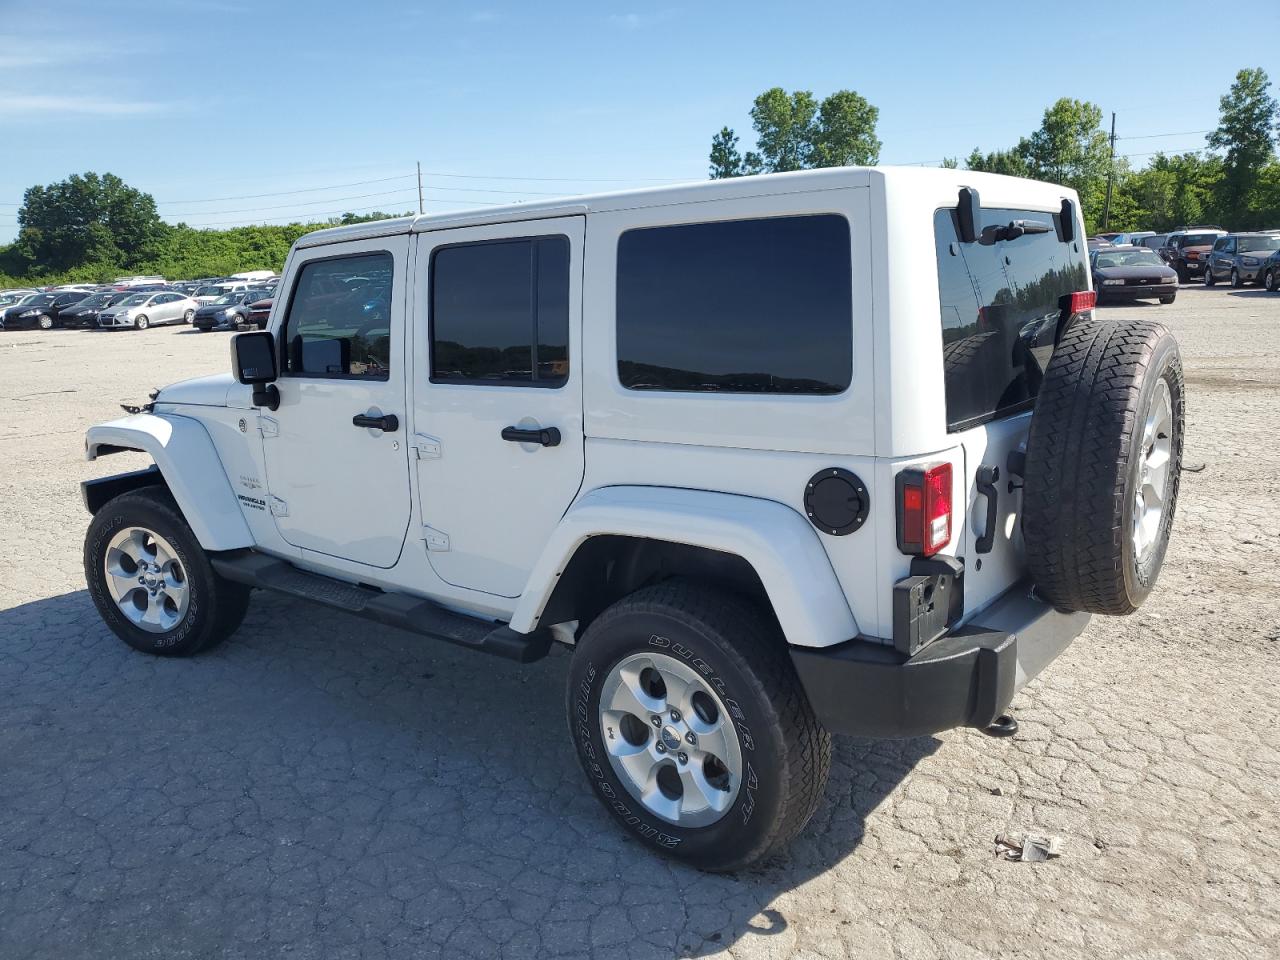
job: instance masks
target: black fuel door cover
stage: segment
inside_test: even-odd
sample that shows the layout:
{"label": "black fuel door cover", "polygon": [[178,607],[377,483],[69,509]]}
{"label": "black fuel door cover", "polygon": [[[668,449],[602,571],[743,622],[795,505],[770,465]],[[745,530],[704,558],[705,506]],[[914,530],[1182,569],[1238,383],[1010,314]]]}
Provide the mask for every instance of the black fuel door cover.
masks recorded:
{"label": "black fuel door cover", "polygon": [[869,498],[866,486],[856,474],[841,468],[826,468],[813,476],[808,482],[804,497],[804,503],[807,515],[816,528],[829,535],[842,536],[855,532],[865,523],[869,509]]}

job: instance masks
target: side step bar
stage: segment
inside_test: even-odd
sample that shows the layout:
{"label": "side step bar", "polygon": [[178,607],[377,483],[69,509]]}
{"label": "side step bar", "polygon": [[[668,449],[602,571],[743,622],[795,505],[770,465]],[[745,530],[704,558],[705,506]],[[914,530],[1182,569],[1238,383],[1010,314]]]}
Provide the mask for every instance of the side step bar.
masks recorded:
{"label": "side step bar", "polygon": [[430,601],[404,594],[388,593],[300,570],[288,562],[251,551],[236,551],[210,556],[215,572],[229,580],[317,602],[374,621],[524,663],[540,659],[549,652],[551,640],[550,630],[541,629],[529,634],[516,633],[505,624],[478,619],[450,611]]}

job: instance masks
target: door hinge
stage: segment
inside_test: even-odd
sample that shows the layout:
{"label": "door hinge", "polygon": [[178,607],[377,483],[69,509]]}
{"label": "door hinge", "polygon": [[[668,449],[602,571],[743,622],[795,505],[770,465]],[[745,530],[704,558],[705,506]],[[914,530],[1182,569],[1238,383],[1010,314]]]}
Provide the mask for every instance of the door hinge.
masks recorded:
{"label": "door hinge", "polygon": [[273,495],[269,497],[269,508],[272,515],[276,517],[288,517],[289,513],[288,509],[287,502],[276,496]]}
{"label": "door hinge", "polygon": [[418,460],[437,459],[442,458],[440,439],[422,434],[414,434],[411,442]]}
{"label": "door hinge", "polygon": [[449,536],[445,533],[429,526],[423,525],[423,535],[428,551],[439,552],[448,551],[450,548],[450,543]]}
{"label": "door hinge", "polygon": [[263,415],[259,415],[259,429],[262,437],[278,437],[279,433],[279,424],[277,420],[271,417]]}

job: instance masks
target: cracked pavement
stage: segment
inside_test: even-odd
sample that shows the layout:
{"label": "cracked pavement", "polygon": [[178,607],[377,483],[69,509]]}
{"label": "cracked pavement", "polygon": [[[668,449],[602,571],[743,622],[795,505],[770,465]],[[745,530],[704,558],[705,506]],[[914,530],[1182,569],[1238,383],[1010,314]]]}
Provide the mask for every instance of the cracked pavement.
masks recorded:
{"label": "cracked pavement", "polygon": [[[564,651],[526,668],[259,592],[241,632],[218,649],[189,661],[164,661],[132,652],[103,627],[82,586],[80,479],[146,465],[136,454],[83,461],[82,431],[161,383],[227,368],[225,336],[169,327],[141,333],[0,332],[0,828],[0,957],[309,958],[515,957],[1063,957],[1206,958],[1275,957],[1280,937],[1280,755],[1276,685],[1280,645],[1280,576],[1275,505],[1280,494],[1279,295],[1187,286],[1173,305],[1105,309],[1166,322],[1181,339],[1189,382],[1187,461],[1207,468],[1185,475],[1172,548],[1157,591],[1134,617],[1095,621],[1061,659],[1014,700],[1019,736],[997,741],[966,730],[901,742],[837,741],[831,782],[817,816],[786,857],[739,876],[709,876],[652,856],[615,827],[585,786],[563,720]],[[1065,838],[1063,857],[1035,865],[996,860],[992,840],[1001,833],[1048,833]]]}

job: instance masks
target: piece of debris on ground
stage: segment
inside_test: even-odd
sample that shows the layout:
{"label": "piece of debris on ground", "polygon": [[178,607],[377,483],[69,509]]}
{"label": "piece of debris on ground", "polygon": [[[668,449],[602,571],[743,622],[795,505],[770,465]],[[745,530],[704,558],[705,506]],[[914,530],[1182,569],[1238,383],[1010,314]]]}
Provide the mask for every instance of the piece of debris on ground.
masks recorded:
{"label": "piece of debris on ground", "polygon": [[1064,843],[1063,838],[1034,834],[1027,834],[1020,839],[1010,835],[1000,834],[995,837],[995,853],[998,858],[1016,862],[1041,862],[1061,856]]}

